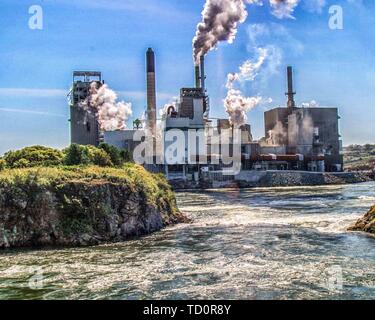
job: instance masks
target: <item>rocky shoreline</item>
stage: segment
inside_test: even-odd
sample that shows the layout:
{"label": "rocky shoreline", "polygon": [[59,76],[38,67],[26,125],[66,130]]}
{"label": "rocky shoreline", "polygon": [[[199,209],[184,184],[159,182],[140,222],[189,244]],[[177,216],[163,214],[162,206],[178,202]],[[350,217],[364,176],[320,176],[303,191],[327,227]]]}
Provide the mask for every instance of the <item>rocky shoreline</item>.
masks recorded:
{"label": "rocky shoreline", "polygon": [[[154,176],[137,167],[138,172],[124,173],[117,169],[97,169],[93,172],[88,169],[82,169],[79,173],[55,169],[41,169],[19,170],[0,174],[0,248],[33,247],[57,247],[88,246],[106,243],[119,242],[144,235],[160,230],[168,225],[188,221],[178,210],[173,191],[167,182],[160,176]],[[133,178],[129,178],[128,174],[133,174]]]}
{"label": "rocky shoreline", "polygon": [[175,180],[170,182],[175,190],[200,189],[238,188],[274,187],[312,186],[327,185],[351,184],[369,182],[374,180],[373,176],[369,173],[365,172],[326,173],[305,172],[294,171],[243,171],[232,179],[227,179],[227,181],[213,181],[207,180],[199,183],[183,180]]}
{"label": "rocky shoreline", "polygon": [[364,217],[360,219],[352,226],[348,228],[348,231],[355,231],[364,232],[368,233],[375,234],[375,206],[373,206]]}

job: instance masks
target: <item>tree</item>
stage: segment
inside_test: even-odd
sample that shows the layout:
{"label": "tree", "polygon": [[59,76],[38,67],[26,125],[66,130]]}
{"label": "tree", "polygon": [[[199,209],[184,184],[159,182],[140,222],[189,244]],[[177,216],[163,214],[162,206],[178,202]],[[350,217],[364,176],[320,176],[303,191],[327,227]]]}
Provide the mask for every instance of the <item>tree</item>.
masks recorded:
{"label": "tree", "polygon": [[65,164],[69,166],[76,165],[96,165],[104,167],[109,166],[113,166],[113,161],[112,163],[111,158],[107,152],[102,149],[97,148],[93,146],[86,146],[73,144],[65,150],[66,155],[65,160]]}
{"label": "tree", "polygon": [[80,165],[82,162],[82,148],[80,145],[74,144],[72,144],[65,150],[66,154],[64,163],[69,166],[76,165]]}
{"label": "tree", "polygon": [[123,162],[120,151],[115,147],[106,143],[101,143],[99,146],[99,148],[105,151],[109,156],[114,166],[120,166]]}

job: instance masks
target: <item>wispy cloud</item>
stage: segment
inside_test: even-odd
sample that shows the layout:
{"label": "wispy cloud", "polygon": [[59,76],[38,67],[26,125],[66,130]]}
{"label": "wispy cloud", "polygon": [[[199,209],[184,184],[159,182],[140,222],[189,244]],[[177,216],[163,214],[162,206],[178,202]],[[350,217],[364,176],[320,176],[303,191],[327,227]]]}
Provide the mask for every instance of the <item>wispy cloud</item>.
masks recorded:
{"label": "wispy cloud", "polygon": [[33,97],[66,97],[69,92],[68,90],[60,89],[45,89],[23,88],[0,88],[0,96],[12,96]]}
{"label": "wispy cloud", "polygon": [[61,117],[66,118],[66,115],[59,114],[41,111],[37,111],[26,109],[10,108],[6,108],[0,107],[0,113],[2,112],[13,113],[17,113],[28,114],[33,115],[44,116]]}

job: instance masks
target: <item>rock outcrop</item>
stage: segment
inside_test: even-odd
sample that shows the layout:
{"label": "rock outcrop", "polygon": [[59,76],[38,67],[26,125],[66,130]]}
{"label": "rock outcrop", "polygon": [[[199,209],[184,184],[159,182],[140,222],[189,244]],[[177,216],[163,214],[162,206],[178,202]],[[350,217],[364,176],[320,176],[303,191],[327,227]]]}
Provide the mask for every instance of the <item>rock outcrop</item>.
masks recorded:
{"label": "rock outcrop", "polygon": [[173,191],[163,177],[152,175],[140,169],[123,171],[116,169],[107,170],[95,168],[94,175],[92,170],[80,169],[76,172],[67,172],[61,169],[29,169],[9,171],[0,175],[0,248],[19,247],[76,246],[96,245],[101,243],[125,241],[130,238],[148,234],[161,229],[167,225],[185,221],[183,215],[178,211]]}
{"label": "rock outcrop", "polygon": [[348,229],[350,231],[360,231],[375,234],[375,206],[373,206],[369,212],[362,218],[358,220],[355,224]]}

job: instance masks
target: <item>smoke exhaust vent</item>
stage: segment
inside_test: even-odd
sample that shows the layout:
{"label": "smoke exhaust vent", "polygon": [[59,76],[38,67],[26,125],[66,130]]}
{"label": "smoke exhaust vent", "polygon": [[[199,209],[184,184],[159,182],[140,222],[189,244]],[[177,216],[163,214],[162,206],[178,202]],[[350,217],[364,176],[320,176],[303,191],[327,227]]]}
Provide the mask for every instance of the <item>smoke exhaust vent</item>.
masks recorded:
{"label": "smoke exhaust vent", "polygon": [[294,96],[296,93],[293,89],[293,68],[290,66],[288,66],[287,69],[287,75],[288,91],[286,94],[286,95],[288,98],[287,107],[290,108],[295,108],[296,106],[294,98]]}
{"label": "smoke exhaust vent", "polygon": [[200,59],[200,76],[202,92],[205,93],[205,82],[206,78],[205,73],[205,62],[203,54]]}

